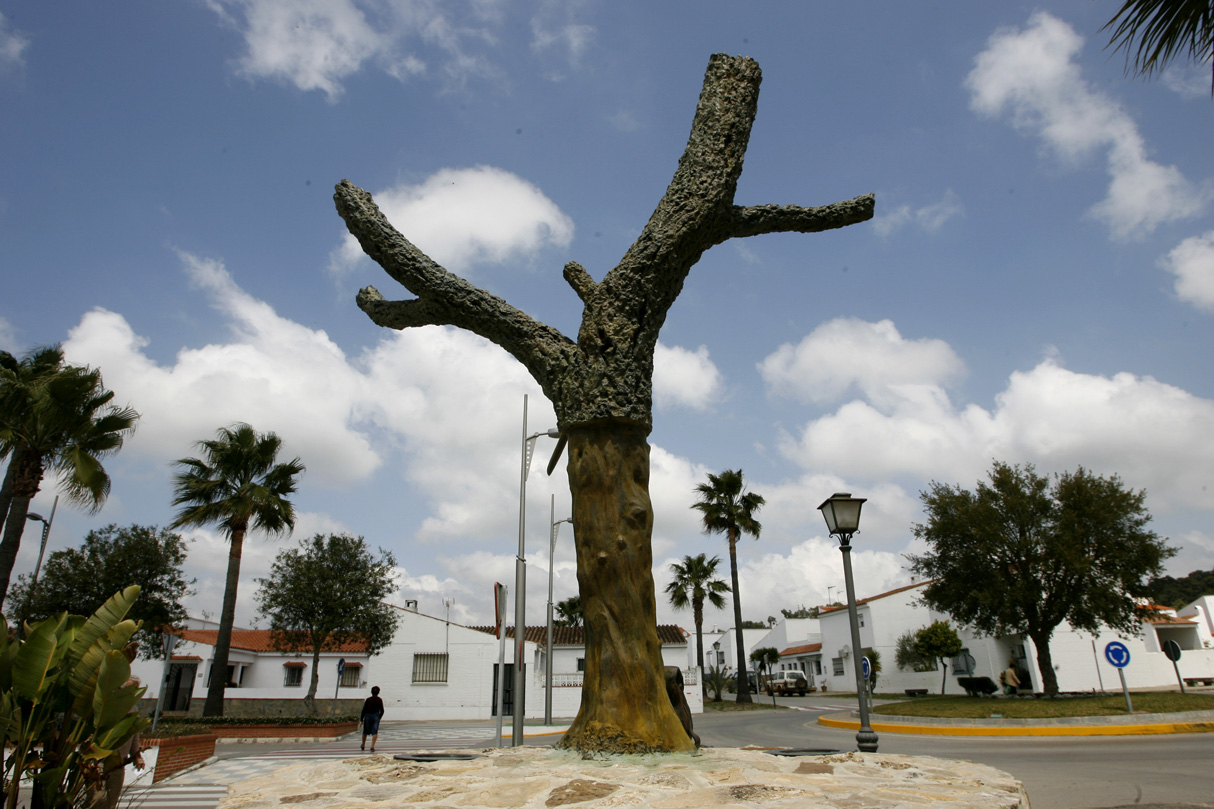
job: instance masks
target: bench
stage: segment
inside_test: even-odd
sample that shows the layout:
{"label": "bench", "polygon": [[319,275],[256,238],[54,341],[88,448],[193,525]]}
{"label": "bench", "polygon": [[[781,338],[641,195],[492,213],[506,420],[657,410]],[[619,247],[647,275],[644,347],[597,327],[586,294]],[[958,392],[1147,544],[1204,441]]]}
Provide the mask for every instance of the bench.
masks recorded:
{"label": "bench", "polygon": [[1206,685],[1214,685],[1214,679],[1210,678],[1196,677],[1198,678],[1183,678],[1184,682],[1187,686]]}
{"label": "bench", "polygon": [[927,696],[928,690],[926,689],[905,689],[906,695],[910,697],[914,697]]}

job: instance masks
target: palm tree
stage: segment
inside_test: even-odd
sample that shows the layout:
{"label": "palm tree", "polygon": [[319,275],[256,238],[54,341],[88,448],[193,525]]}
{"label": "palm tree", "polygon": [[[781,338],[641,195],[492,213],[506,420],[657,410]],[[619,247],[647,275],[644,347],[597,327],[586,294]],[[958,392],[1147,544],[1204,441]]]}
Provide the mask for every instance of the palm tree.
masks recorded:
{"label": "palm tree", "polygon": [[[1126,50],[1127,68],[1132,60],[1134,75],[1149,77],[1163,70],[1180,55],[1186,53],[1195,62],[1214,62],[1214,5],[1208,0],[1126,0],[1112,19],[1102,27],[1102,31],[1114,27],[1109,44],[1115,51]],[[1214,70],[1212,70],[1212,93],[1214,93]]]}
{"label": "palm tree", "polygon": [[726,605],[724,594],[729,592],[729,586],[722,580],[716,578],[720,557],[708,559],[706,554],[702,553],[695,556],[686,556],[681,563],[676,562],[669,565],[674,576],[665,589],[671,606],[678,611],[691,606],[696,630],[697,650],[697,664],[704,673],[702,634],[703,612],[705,600],[717,609],[723,609]]}
{"label": "palm tree", "polygon": [[275,463],[282,440],[273,432],[258,434],[249,424],[239,423],[229,428],[219,428],[216,439],[197,442],[204,458],[183,458],[173,463],[181,469],[174,477],[175,496],[172,505],[182,506],[171,528],[200,527],[216,523],[227,536],[230,546],[223,605],[208,689],[203,716],[222,716],[232,630],[234,622],[243,541],[247,530],[261,530],[271,534],[290,533],[294,526],[296,512],[287,497],[296,491],[297,477],[305,468],[298,457],[287,463]]}
{"label": "palm tree", "polygon": [[695,490],[700,499],[691,507],[701,512],[704,533],[725,533],[728,541],[732,586],[736,639],[737,669],[740,674],[737,695],[737,703],[752,703],[744,672],[747,671],[745,646],[743,640],[740,594],[737,567],[736,543],[741,534],[746,533],[758,539],[762,527],[754,515],[765,502],[763,497],[752,492],[746,492],[742,470],[726,470],[719,475],[708,474],[708,483],[700,483]]}
{"label": "palm tree", "polygon": [[560,626],[579,627],[583,626],[583,607],[580,595],[567,598],[555,604],[556,618],[555,623]]}
{"label": "palm tree", "polygon": [[133,432],[139,414],[131,408],[113,405],[114,393],[104,387],[100,371],[64,364],[62,350],[57,346],[35,350],[18,362],[11,362],[11,355],[0,362],[0,456],[11,458],[5,479],[7,491],[0,489],[0,496],[4,497],[4,533],[0,545],[0,602],[2,606],[23,534],[30,502],[37,493],[48,469],[56,471],[62,492],[67,501],[96,512],[108,496],[111,481],[101,461],[121,448],[127,435]]}

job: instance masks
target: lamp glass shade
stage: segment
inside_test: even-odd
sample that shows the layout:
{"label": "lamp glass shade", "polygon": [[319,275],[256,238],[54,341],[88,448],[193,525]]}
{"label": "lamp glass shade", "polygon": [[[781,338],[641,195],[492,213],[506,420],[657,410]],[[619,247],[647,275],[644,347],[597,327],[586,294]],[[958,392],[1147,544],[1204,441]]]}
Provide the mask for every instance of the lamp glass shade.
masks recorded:
{"label": "lamp glass shade", "polygon": [[866,498],[853,498],[850,493],[836,493],[819,507],[827,523],[830,535],[839,534],[849,536],[858,530],[859,521],[862,504],[866,502]]}

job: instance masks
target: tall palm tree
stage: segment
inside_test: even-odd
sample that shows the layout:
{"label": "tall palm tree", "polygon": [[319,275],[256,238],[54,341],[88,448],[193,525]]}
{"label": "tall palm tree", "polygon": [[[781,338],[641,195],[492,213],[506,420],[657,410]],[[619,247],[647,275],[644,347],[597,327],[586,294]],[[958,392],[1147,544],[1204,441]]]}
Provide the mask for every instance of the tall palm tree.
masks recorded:
{"label": "tall palm tree", "polygon": [[555,606],[556,617],[555,624],[561,626],[580,627],[584,624],[583,607],[580,595],[576,595],[558,602]]}
{"label": "tall palm tree", "polygon": [[696,632],[697,650],[697,663],[701,671],[705,672],[704,665],[702,635],[703,611],[705,600],[718,609],[725,608],[724,594],[729,592],[728,584],[716,577],[720,558],[715,556],[709,559],[705,553],[694,556],[685,556],[682,562],[674,562],[670,566],[673,577],[665,589],[671,605],[676,611],[692,607]]}
{"label": "tall palm tree", "polygon": [[175,496],[172,505],[182,507],[170,527],[201,527],[215,523],[227,535],[230,547],[223,605],[208,689],[203,716],[222,716],[243,543],[247,530],[261,530],[271,534],[291,533],[296,518],[293,505],[287,498],[296,491],[297,478],[305,468],[298,457],[287,463],[275,463],[282,440],[273,432],[258,434],[249,424],[239,423],[229,428],[220,428],[215,439],[196,442],[204,458],[183,458],[173,463],[181,470],[174,475]]}
{"label": "tall palm tree", "polygon": [[1214,4],[1209,0],[1126,0],[1116,14],[1101,30],[1113,29],[1109,45],[1116,51],[1125,49],[1128,67],[1132,60],[1134,75],[1149,77],[1163,70],[1180,55],[1186,52],[1195,63],[1212,62],[1212,93],[1214,93]]}
{"label": "tall palm tree", "polygon": [[0,361],[0,457],[11,457],[6,477],[7,493],[0,488],[0,496],[6,496],[3,538],[0,542],[0,602],[2,606],[21,541],[30,502],[38,492],[47,470],[55,471],[66,500],[96,512],[102,506],[110,491],[110,480],[101,460],[119,450],[140,416],[133,408],[113,405],[114,393],[104,387],[100,371],[65,364],[61,348],[55,346],[35,350],[18,362]]}
{"label": "tall palm tree", "polygon": [[732,583],[738,678],[737,703],[752,703],[746,676],[747,664],[743,633],[737,565],[736,544],[741,534],[749,534],[758,539],[762,527],[755,515],[765,502],[763,497],[755,493],[746,491],[742,470],[726,470],[718,475],[708,474],[708,482],[699,484],[695,490],[700,499],[691,507],[701,512],[704,534],[723,533],[727,535]]}

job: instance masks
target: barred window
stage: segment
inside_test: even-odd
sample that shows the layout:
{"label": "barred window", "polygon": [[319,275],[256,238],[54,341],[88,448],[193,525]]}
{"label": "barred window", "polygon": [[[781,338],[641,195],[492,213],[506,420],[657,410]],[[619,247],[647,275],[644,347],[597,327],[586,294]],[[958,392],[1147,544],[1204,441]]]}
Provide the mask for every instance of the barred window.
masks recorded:
{"label": "barred window", "polygon": [[585,672],[585,657],[579,657],[576,661],[576,672]]}
{"label": "barred window", "polygon": [[299,663],[294,664],[288,663],[284,665],[284,687],[298,687],[302,685],[303,673],[305,668],[305,664]]}
{"label": "barred window", "polygon": [[358,687],[360,682],[361,674],[361,664],[355,663],[347,663],[342,673],[340,680],[340,687]]}
{"label": "barred window", "polygon": [[841,657],[832,658],[832,670],[834,676],[843,676],[845,672],[843,660]]}
{"label": "barred window", "polygon": [[413,656],[413,683],[446,683],[448,672],[448,655],[444,653],[418,653]]}

